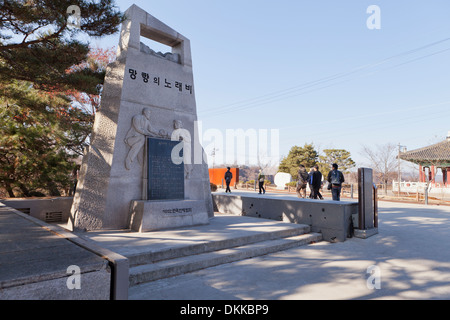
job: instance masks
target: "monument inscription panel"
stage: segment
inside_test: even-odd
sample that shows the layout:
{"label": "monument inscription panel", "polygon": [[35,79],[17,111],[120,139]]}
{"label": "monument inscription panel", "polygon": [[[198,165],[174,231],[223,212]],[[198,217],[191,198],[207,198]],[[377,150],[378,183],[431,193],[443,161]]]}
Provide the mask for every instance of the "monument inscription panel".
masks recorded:
{"label": "monument inscription panel", "polygon": [[147,200],[184,200],[184,163],[177,165],[172,160],[172,150],[181,142],[152,138],[147,138],[147,167],[148,177]]}

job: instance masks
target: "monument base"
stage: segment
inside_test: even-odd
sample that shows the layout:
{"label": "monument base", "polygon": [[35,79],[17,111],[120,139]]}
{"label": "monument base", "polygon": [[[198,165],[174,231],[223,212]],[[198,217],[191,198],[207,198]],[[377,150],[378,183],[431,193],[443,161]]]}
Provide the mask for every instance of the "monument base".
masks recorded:
{"label": "monument base", "polygon": [[130,229],[137,232],[148,232],[169,229],[192,226],[199,225],[205,225],[209,224],[208,211],[204,200],[179,200],[169,201],[165,200],[163,201],[132,201],[131,206]]}
{"label": "monument base", "polygon": [[366,230],[356,229],[354,229],[354,236],[358,238],[365,239],[366,239],[377,234],[378,234],[378,228],[370,228]]}

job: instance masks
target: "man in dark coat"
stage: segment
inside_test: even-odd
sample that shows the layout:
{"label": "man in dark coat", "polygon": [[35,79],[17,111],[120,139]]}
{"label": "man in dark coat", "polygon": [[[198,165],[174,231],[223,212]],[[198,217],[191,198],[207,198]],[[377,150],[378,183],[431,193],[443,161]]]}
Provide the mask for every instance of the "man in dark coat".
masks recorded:
{"label": "man in dark coat", "polygon": [[230,184],[233,176],[231,170],[230,172],[231,168],[229,167],[226,168],[228,169],[227,172],[226,172],[224,177],[226,184],[226,193],[229,192],[231,193]]}
{"label": "man in dark coat", "polygon": [[306,189],[308,182],[309,175],[308,174],[305,167],[301,164],[299,167],[298,176],[298,180],[296,190],[297,194],[299,198],[306,198]]}
{"label": "man in dark coat", "polygon": [[317,198],[323,199],[323,198],[320,192],[320,188],[322,187],[322,174],[319,170],[319,169],[318,165],[315,165],[313,170],[314,170],[311,175],[311,197],[314,199],[319,199]]}
{"label": "man in dark coat", "polygon": [[331,184],[332,198],[335,201],[340,201],[340,196],[341,192],[342,184],[345,180],[343,175],[341,171],[338,170],[338,166],[335,162],[332,166],[333,170],[329,172],[327,181]]}
{"label": "man in dark coat", "polygon": [[263,192],[264,195],[266,191],[264,187],[265,181],[265,176],[261,169],[260,168],[258,177],[259,187],[259,194],[261,194]]}

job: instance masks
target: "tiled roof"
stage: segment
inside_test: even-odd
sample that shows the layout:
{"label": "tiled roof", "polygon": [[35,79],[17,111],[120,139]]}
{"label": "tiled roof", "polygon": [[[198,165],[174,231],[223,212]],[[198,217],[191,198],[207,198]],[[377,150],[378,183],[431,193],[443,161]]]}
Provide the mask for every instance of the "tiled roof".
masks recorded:
{"label": "tiled roof", "polygon": [[410,151],[405,152],[400,154],[401,159],[419,164],[434,165],[443,164],[450,165],[450,138],[444,141],[433,145],[418,149]]}

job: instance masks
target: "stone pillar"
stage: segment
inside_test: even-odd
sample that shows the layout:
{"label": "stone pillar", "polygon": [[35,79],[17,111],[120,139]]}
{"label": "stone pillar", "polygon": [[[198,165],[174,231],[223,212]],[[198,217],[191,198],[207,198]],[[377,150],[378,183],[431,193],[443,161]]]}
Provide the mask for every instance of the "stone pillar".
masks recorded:
{"label": "stone pillar", "polygon": [[369,168],[359,168],[358,171],[358,225],[355,229],[355,236],[361,238],[366,238],[378,233],[378,228],[375,228],[374,223],[374,214],[375,212],[374,203],[373,170]]}

